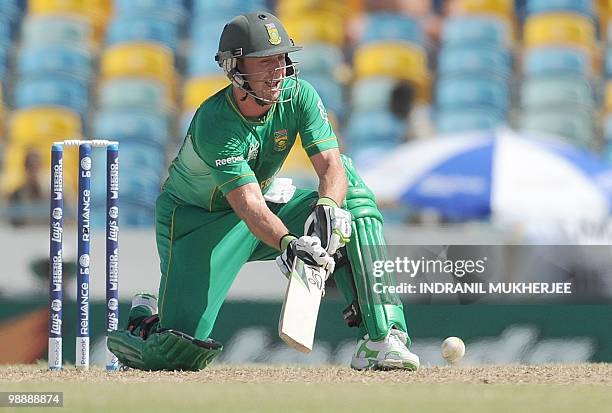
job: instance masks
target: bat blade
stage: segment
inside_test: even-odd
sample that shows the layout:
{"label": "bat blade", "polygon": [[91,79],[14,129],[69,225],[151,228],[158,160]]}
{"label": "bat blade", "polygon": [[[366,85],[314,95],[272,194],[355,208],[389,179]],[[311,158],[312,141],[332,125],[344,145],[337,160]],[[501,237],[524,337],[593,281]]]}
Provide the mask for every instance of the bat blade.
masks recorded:
{"label": "bat blade", "polygon": [[312,351],[320,303],[327,275],[324,269],[307,265],[302,261],[296,258],[289,280],[279,322],[279,336],[291,347],[303,353],[308,353]]}

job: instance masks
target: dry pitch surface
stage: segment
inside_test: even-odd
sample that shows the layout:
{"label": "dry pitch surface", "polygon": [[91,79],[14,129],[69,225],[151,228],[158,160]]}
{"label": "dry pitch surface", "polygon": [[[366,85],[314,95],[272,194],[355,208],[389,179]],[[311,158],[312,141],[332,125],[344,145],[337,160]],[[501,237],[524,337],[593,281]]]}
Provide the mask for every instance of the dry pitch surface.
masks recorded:
{"label": "dry pitch surface", "polygon": [[[200,372],[144,372],[133,370],[110,373],[96,369],[84,372],[68,368],[58,374],[49,372],[42,366],[0,366],[0,391],[64,391],[64,412],[124,412],[141,411],[149,413],[167,411],[178,412],[351,412],[451,412],[455,413],[506,412],[612,412],[612,364],[584,364],[578,365],[503,366],[477,367],[426,367],[415,373],[399,371],[375,372],[359,372],[339,367],[318,367],[214,366]],[[10,409],[0,408],[0,412],[8,411],[25,412],[33,409],[20,408]]]}

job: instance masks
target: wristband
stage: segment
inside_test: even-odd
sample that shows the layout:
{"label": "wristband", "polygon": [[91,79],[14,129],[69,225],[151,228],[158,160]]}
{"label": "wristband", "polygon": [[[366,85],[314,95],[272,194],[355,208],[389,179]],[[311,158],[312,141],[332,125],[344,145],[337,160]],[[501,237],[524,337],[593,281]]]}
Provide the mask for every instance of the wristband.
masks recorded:
{"label": "wristband", "polygon": [[322,197],[317,201],[317,205],[324,205],[337,208],[339,207],[335,200],[331,199],[333,198],[326,197]]}
{"label": "wristband", "polygon": [[290,242],[298,238],[294,234],[288,233],[284,235],[283,235],[279,241],[280,251],[285,251]]}

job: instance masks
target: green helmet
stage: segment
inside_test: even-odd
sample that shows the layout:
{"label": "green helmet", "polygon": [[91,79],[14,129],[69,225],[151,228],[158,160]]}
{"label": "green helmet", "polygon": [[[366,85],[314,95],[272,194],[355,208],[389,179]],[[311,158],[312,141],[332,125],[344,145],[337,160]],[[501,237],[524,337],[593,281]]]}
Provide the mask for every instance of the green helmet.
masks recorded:
{"label": "green helmet", "polygon": [[289,36],[284,27],[277,17],[267,12],[255,12],[238,16],[231,20],[224,28],[220,39],[218,57],[263,57],[286,53],[301,50],[302,48],[294,45],[293,41]]}
{"label": "green helmet", "polygon": [[[294,64],[288,56],[288,53],[301,50],[301,46],[296,46],[279,19],[270,13],[260,11],[237,16],[224,26],[219,43],[219,50],[215,57],[215,59],[232,83],[242,89],[248,94],[254,97],[259,104],[275,103],[255,95],[249,84],[248,77],[253,74],[240,73],[237,68],[236,58],[257,58],[285,54],[286,63],[284,67],[286,74],[282,79],[292,77],[296,79],[298,72]],[[297,93],[297,81],[290,87],[296,89],[286,101],[291,100]]]}

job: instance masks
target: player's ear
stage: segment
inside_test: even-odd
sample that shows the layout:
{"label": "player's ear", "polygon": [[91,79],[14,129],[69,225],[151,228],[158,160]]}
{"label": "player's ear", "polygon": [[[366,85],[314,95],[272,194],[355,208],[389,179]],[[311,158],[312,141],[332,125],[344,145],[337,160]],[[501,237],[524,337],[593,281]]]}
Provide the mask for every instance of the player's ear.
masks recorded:
{"label": "player's ear", "polygon": [[286,69],[286,76],[290,76],[294,75],[295,69],[295,68],[293,65],[293,63],[289,56],[289,54],[285,54],[285,59],[287,68]]}
{"label": "player's ear", "polygon": [[236,61],[236,66],[238,70],[238,72],[243,73],[244,73],[244,59],[242,58],[237,58]]}

